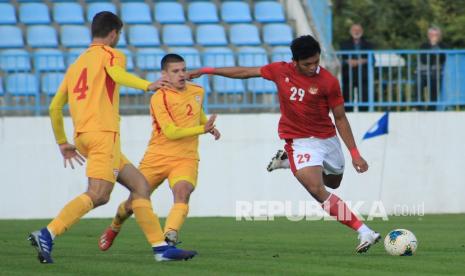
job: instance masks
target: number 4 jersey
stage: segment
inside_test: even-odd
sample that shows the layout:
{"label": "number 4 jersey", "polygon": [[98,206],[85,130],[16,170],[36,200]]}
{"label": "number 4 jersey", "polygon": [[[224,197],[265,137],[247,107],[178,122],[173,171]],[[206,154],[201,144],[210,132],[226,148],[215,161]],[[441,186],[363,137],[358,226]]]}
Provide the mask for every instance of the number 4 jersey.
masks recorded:
{"label": "number 4 jersey", "polygon": [[314,76],[306,76],[298,72],[293,63],[281,62],[277,62],[261,67],[261,74],[263,78],[273,81],[277,86],[280,105],[281,117],[279,123],[278,131],[280,139],[288,139],[312,137],[323,138],[328,138],[336,135],[336,131],[329,115],[329,109],[345,103],[344,102],[338,80],[328,71],[320,66]]}
{"label": "number 4 jersey", "polygon": [[116,65],[125,69],[125,58],[124,54],[117,50],[102,44],[91,44],[89,48],[82,54],[78,58],[68,69],[57,93],[66,93],[75,130],[76,133],[99,131],[106,131],[119,132],[119,88],[104,69]]}

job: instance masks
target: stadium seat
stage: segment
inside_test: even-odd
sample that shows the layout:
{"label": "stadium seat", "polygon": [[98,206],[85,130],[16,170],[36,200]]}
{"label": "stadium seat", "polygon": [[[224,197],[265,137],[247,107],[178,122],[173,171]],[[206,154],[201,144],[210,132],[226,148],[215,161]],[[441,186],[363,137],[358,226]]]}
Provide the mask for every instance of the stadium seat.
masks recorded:
{"label": "stadium seat", "polygon": [[50,17],[49,10],[46,4],[44,3],[24,3],[26,4],[21,4],[19,8],[19,18],[21,23],[28,24],[47,24],[51,23]]}
{"label": "stadium seat", "polygon": [[34,48],[45,47],[58,47],[58,42],[56,30],[52,26],[46,25],[36,25],[27,27],[27,43],[30,47]]}
{"label": "stadium seat", "polygon": [[159,48],[141,48],[143,49],[138,49],[136,56],[136,64],[139,69],[148,71],[151,70],[160,70],[161,68],[161,60],[165,54],[166,54],[164,50]]}
{"label": "stadium seat", "polygon": [[15,26],[0,26],[0,48],[11,48],[24,47],[24,44],[21,30],[19,27]]}
{"label": "stadium seat", "polygon": [[273,82],[262,78],[249,78],[251,79],[247,79],[247,90],[252,92],[255,93],[261,94],[262,93],[274,93],[277,91],[276,86]]}
{"label": "stadium seat", "polygon": [[281,46],[277,46],[272,49],[271,57],[271,61],[273,62],[284,61],[288,62],[292,60],[292,53],[289,47]]}
{"label": "stadium seat", "polygon": [[207,75],[202,75],[201,77],[194,79],[191,81],[203,87],[206,93],[208,94],[212,92],[211,87],[209,81],[209,79]]}
{"label": "stadium seat", "polygon": [[159,36],[158,31],[154,26],[150,25],[135,25],[129,27],[129,43],[134,46],[137,47],[142,47],[159,46],[160,44]]}
{"label": "stadium seat", "polygon": [[134,69],[134,64],[133,60],[134,56],[130,50],[128,49],[117,49],[120,51],[124,53],[126,57],[126,70],[129,71],[133,71]]}
{"label": "stadium seat", "polygon": [[191,22],[195,24],[210,23],[218,23],[219,21],[217,10],[215,4],[211,2],[201,1],[203,2],[195,2],[189,3],[188,10],[188,18]]}
{"label": "stadium seat", "polygon": [[65,63],[63,53],[58,49],[40,49],[35,52],[35,59],[34,63],[35,65],[35,69],[39,71],[65,71]]}
{"label": "stadium seat", "polygon": [[18,96],[37,96],[39,93],[39,85],[37,80],[34,74],[28,73],[15,73],[7,76],[6,85],[6,91],[13,95]]}
{"label": "stadium seat", "polygon": [[206,48],[203,53],[203,62],[204,66],[209,67],[227,67],[234,66],[236,65],[233,52],[230,48],[226,47],[216,47],[212,48]]}
{"label": "stadium seat", "polygon": [[0,52],[0,71],[10,72],[14,72],[31,71],[31,65],[29,53],[23,49],[9,49]]}
{"label": "stadium seat", "polygon": [[160,2],[155,4],[154,13],[154,17],[156,21],[162,24],[166,24],[183,23],[187,20],[185,20],[184,12],[183,8],[181,4],[176,2]]}
{"label": "stadium seat", "polygon": [[128,2],[126,3],[122,3],[121,6],[121,17],[123,21],[127,24],[139,24],[152,23],[152,20],[149,6],[144,2]]}
{"label": "stadium seat", "polygon": [[78,3],[68,2],[64,2],[62,3],[55,3],[53,6],[53,15],[54,21],[60,24],[84,24],[84,19],[82,6]]}
{"label": "stadium seat", "polygon": [[218,93],[222,93],[235,94],[244,93],[245,90],[243,80],[237,79],[226,78],[221,76],[214,76],[213,79],[213,84],[214,90]]}
{"label": "stadium seat", "polygon": [[88,28],[86,26],[74,25],[65,25],[61,27],[61,41],[64,47],[85,47],[89,45],[91,41],[90,33]]}
{"label": "stadium seat", "polygon": [[223,2],[221,6],[221,14],[223,21],[227,22],[228,23],[247,23],[252,22],[252,19],[249,5],[245,2],[237,1],[230,1],[228,2]]}
{"label": "stadium seat", "polygon": [[187,25],[165,25],[163,28],[163,43],[169,46],[192,46],[194,45],[192,32],[190,27]]}
{"label": "stadium seat", "polygon": [[235,24],[237,25],[232,25],[230,29],[230,39],[231,43],[236,45],[238,46],[257,45],[261,44],[260,38],[259,36],[259,32],[256,26],[251,24]]}
{"label": "stadium seat", "polygon": [[216,24],[210,24],[206,25],[200,25],[197,27],[196,34],[196,39],[197,43],[203,46],[226,46],[228,42],[227,41],[225,31],[223,27],[223,26]]}
{"label": "stadium seat", "polygon": [[175,53],[181,55],[184,59],[186,63],[186,66],[188,70],[192,69],[196,69],[201,67],[201,61],[199,52],[197,49],[190,47],[178,47],[174,48],[170,48],[170,53]]}
{"label": "stadium seat", "polygon": [[109,11],[115,14],[117,14],[117,10],[114,4],[110,2],[94,2],[96,3],[92,3],[88,4],[87,9],[87,21],[92,22],[93,17],[99,12],[104,11]]}
{"label": "stadium seat", "polygon": [[289,45],[292,41],[292,30],[290,26],[286,24],[282,23],[276,23],[272,24],[268,24],[263,27],[263,36],[264,42],[268,44],[273,46],[280,45]]}
{"label": "stadium seat", "polygon": [[16,24],[17,22],[15,11],[15,9],[13,5],[9,3],[0,3],[0,15],[1,13],[0,20],[0,24]]}
{"label": "stadium seat", "polygon": [[274,1],[262,1],[256,3],[255,6],[254,10],[255,20],[261,23],[266,23],[285,22],[285,18],[282,4],[278,2]]}
{"label": "stadium seat", "polygon": [[72,48],[71,50],[70,48],[66,54],[66,62],[67,66],[71,65],[79,56],[80,54],[84,52],[87,48]]}
{"label": "stadium seat", "polygon": [[58,89],[60,84],[64,78],[64,73],[46,73],[42,75],[41,80],[41,92],[47,95],[47,96],[51,96],[55,95]]}
{"label": "stadium seat", "polygon": [[238,65],[241,66],[252,66],[250,67],[263,66],[269,63],[268,62],[267,53],[265,49],[261,47],[243,47],[238,49]]}

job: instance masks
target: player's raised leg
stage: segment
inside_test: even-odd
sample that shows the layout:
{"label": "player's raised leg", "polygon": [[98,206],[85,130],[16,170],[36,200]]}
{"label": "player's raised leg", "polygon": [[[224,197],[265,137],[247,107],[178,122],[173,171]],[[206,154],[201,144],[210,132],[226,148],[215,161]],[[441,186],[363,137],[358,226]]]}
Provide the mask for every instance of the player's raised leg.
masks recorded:
{"label": "player's raised leg", "polygon": [[345,202],[336,195],[328,192],[323,184],[322,167],[320,166],[313,166],[309,167],[305,167],[300,169],[295,172],[296,177],[305,188],[316,200],[322,204],[322,208],[341,223],[351,228],[359,233],[360,243],[355,250],[359,253],[366,252],[370,247],[372,245],[379,241],[380,235],[372,230],[361,221],[357,217],[348,207]]}
{"label": "player's raised leg", "polygon": [[267,167],[267,171],[271,172],[272,171],[278,169],[289,169],[290,167],[289,160],[287,154],[284,150],[278,150],[276,154],[272,158]]}

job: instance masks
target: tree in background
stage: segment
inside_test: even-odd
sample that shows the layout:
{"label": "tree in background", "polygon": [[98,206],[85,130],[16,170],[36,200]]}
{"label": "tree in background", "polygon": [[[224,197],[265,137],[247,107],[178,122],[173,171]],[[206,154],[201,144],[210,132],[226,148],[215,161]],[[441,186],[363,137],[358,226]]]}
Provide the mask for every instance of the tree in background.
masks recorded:
{"label": "tree in background", "polygon": [[365,30],[365,36],[376,45],[377,49],[417,49],[422,42],[426,40],[427,29],[431,26],[437,26],[441,28],[443,32],[443,41],[452,48],[465,48],[465,32],[462,31],[465,24],[465,2],[460,0],[351,0],[333,0],[333,44],[336,48],[341,42],[349,37],[349,28],[352,23],[361,23]]}

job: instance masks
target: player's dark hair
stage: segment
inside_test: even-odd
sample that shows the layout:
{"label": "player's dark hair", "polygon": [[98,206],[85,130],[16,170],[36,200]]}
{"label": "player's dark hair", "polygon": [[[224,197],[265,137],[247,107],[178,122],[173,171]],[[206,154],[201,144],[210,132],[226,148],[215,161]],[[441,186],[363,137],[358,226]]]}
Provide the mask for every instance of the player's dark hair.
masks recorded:
{"label": "player's dark hair", "polygon": [[103,11],[98,13],[94,16],[92,21],[91,28],[92,38],[103,38],[107,36],[111,31],[115,30],[118,32],[120,32],[123,26],[123,23],[119,17],[111,12],[107,11]]}
{"label": "player's dark hair", "polygon": [[295,62],[300,60],[309,58],[321,53],[321,49],[319,44],[317,40],[310,35],[305,35],[297,38],[293,40],[291,44],[292,58]]}
{"label": "player's dark hair", "polygon": [[166,69],[168,64],[171,63],[184,62],[184,59],[180,55],[171,53],[164,56],[161,61],[161,69],[164,70]]}

